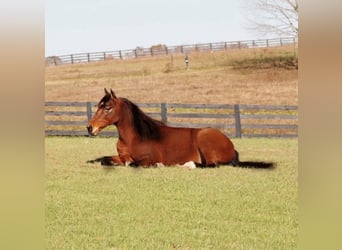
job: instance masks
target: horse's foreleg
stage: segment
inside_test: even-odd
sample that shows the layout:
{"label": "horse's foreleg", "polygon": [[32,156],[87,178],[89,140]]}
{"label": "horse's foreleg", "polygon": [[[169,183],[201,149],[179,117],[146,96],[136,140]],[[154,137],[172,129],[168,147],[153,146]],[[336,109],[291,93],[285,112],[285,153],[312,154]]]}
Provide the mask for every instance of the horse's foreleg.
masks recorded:
{"label": "horse's foreleg", "polygon": [[125,165],[125,164],[118,155],[114,156],[104,156],[101,160],[101,165],[108,166],[112,166]]}
{"label": "horse's foreleg", "polygon": [[134,162],[130,154],[130,152],[128,148],[125,143],[120,140],[119,140],[117,144],[117,152],[120,154],[117,156],[113,156],[113,161],[119,163],[116,165],[123,165],[128,166],[132,163]]}
{"label": "horse's foreleg", "polygon": [[129,166],[133,161],[131,159],[127,159],[127,160],[121,158],[120,156],[116,155],[114,156],[106,156],[102,157],[101,161],[101,165],[106,166]]}

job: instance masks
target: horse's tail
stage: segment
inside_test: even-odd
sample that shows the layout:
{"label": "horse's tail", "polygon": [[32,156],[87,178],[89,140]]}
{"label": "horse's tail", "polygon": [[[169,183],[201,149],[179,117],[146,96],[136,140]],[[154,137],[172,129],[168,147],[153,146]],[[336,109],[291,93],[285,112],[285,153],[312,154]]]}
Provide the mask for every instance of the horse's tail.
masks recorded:
{"label": "horse's tail", "polygon": [[239,154],[235,149],[235,156],[231,163],[234,167],[251,168],[269,169],[273,169],[275,167],[275,163],[271,162],[250,161],[240,161],[239,158]]}

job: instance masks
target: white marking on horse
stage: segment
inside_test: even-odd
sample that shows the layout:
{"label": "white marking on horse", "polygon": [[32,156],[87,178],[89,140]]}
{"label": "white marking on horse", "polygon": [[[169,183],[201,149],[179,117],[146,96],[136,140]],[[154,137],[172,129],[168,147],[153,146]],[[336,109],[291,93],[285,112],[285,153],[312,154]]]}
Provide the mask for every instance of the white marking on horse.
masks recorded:
{"label": "white marking on horse", "polygon": [[193,161],[189,161],[185,163],[181,166],[188,168],[189,169],[195,169],[196,167],[195,163]]}

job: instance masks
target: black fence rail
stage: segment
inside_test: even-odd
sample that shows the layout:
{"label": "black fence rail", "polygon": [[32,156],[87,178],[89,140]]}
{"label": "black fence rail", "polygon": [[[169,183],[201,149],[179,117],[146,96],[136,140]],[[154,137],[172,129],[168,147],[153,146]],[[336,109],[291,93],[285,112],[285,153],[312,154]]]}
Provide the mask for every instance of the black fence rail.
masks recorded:
{"label": "black fence rail", "polygon": [[173,54],[186,54],[194,52],[219,51],[231,50],[232,49],[255,48],[263,48],[279,46],[297,45],[297,37],[289,37],[287,38],[278,38],[272,39],[252,40],[223,42],[193,44],[172,46],[167,46],[163,44],[154,45],[149,48],[138,47],[134,49],[114,51],[97,52],[72,54],[68,55],[54,56],[50,56],[46,58],[46,65],[56,65],[71,64],[95,62],[110,60],[117,60],[153,56],[157,56]]}
{"label": "black fence rail", "polygon": [[[192,127],[196,128],[211,127],[217,128],[230,137],[298,137],[298,106],[292,106],[261,105],[201,104],[144,103],[143,103],[137,105],[150,116],[154,118],[162,121],[169,126],[178,127]],[[45,102],[45,132],[46,136],[87,136],[86,125],[96,110],[96,103],[90,102]],[[115,126],[109,126],[100,133],[100,136],[117,136],[117,132]]]}

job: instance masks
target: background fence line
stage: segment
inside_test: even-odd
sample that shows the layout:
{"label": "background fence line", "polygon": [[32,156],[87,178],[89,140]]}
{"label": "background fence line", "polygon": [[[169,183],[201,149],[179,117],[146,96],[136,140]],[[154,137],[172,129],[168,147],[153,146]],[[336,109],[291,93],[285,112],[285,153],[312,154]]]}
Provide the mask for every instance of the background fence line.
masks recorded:
{"label": "background fence line", "polygon": [[[184,104],[162,103],[139,103],[138,106],[151,117],[162,121],[169,126],[180,127],[192,127],[196,128],[211,127],[217,128],[230,137],[234,137],[238,138],[245,137],[298,137],[298,106],[269,105],[214,104]],[[89,121],[96,110],[97,103],[93,102],[45,102],[45,135],[66,136],[88,136],[86,126]],[[117,136],[117,132],[115,126],[108,126],[99,136]]]}
{"label": "background fence line", "polygon": [[205,43],[171,46],[167,46],[163,44],[154,45],[149,48],[138,47],[134,49],[121,50],[115,51],[96,52],[88,53],[82,53],[66,55],[46,57],[46,65],[56,65],[71,64],[95,62],[110,60],[117,60],[153,56],[157,56],[173,54],[187,54],[193,52],[225,51],[225,50],[249,48],[264,48],[278,46],[297,45],[297,37],[286,37],[284,38],[265,39],[255,40],[234,41],[226,42]]}

